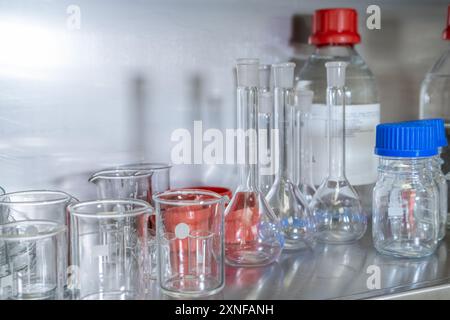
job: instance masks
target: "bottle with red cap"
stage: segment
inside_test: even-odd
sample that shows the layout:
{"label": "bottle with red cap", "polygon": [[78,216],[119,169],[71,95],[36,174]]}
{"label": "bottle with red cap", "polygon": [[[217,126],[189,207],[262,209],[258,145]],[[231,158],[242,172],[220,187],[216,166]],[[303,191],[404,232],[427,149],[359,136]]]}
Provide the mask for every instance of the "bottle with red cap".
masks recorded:
{"label": "bottle with red cap", "polygon": [[[450,97],[449,93],[450,89],[450,49],[447,49],[440,58],[439,58],[426,75],[421,85],[419,114],[421,119],[432,118],[443,118],[445,122],[445,128],[447,140],[450,139]],[[443,161],[442,166],[442,170],[445,174],[450,172],[450,148],[447,146],[442,148],[441,153],[441,157]],[[443,32],[442,36],[444,40],[450,40],[450,6],[448,6],[447,25]],[[448,202],[447,212],[450,212],[450,202]],[[450,197],[450,190],[448,194]]]}
{"label": "bottle with red cap", "polygon": [[350,8],[333,8],[316,10],[313,19],[312,33],[309,39],[310,44],[315,45],[315,50],[304,65],[296,74],[297,87],[304,87],[306,83],[308,88],[314,92],[313,104],[311,110],[311,132],[313,161],[312,165],[314,184],[318,187],[326,177],[328,170],[327,135],[326,128],[327,117],[326,92],[327,87],[325,62],[342,61],[348,62],[346,84],[347,88],[346,123],[346,168],[348,181],[354,186],[360,197],[365,212],[370,214],[371,208],[372,190],[377,178],[377,160],[373,155],[373,147],[375,140],[375,129],[380,120],[380,107],[375,78],[365,62],[355,49],[355,45],[361,43],[361,38],[358,32],[357,22],[357,11]]}

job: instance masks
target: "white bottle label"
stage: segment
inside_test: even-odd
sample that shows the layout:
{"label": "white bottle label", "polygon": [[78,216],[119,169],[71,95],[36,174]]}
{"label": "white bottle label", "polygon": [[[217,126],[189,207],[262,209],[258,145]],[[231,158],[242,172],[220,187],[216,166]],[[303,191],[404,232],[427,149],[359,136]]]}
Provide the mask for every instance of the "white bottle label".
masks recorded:
{"label": "white bottle label", "polygon": [[[346,122],[346,175],[352,185],[362,185],[374,183],[377,178],[377,160],[374,154],[375,138],[375,132],[376,126],[380,121],[380,104],[366,104],[364,105],[348,105],[345,112]],[[310,128],[311,132],[313,155],[313,162],[312,166],[314,185],[320,185],[326,177],[328,170],[328,154],[327,123],[328,113],[327,106],[322,104],[314,104],[311,110],[312,115]]]}

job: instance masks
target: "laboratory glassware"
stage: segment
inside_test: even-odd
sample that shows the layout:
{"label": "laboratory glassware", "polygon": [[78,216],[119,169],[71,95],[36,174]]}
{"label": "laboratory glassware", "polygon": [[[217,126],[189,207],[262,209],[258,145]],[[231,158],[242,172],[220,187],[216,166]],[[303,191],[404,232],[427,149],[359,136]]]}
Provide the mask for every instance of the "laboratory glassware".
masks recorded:
{"label": "laboratory glassware", "polygon": [[146,284],[145,277],[148,251],[147,247],[148,217],[153,213],[153,209],[146,201],[131,199],[126,200],[102,200],[82,202],[69,206],[71,235],[71,257],[73,272],[71,279],[71,288],[76,299],[95,300],[127,300],[142,299],[146,290]]}
{"label": "laboratory glassware", "polygon": [[295,182],[308,203],[311,201],[316,189],[313,181],[312,158],[312,143],[310,127],[311,117],[311,109],[313,96],[313,92],[311,90],[303,89],[296,89],[294,92],[295,120],[295,138],[294,149],[295,161],[294,165],[295,177]]}
{"label": "laboratory glassware", "polygon": [[55,300],[63,298],[67,256],[66,226],[55,221],[43,220],[22,220],[0,225],[0,250],[4,251],[5,256],[1,258],[5,260],[0,270],[0,299],[39,300]]}
{"label": "laboratory glassware", "polygon": [[213,192],[201,190],[186,190],[170,191],[155,195],[155,199],[157,214],[158,253],[159,259],[159,281],[161,289],[168,295],[182,297],[197,297],[210,295],[218,293],[224,286],[224,206],[228,198]]}
{"label": "laboratory glassware", "polygon": [[269,205],[280,220],[285,242],[285,249],[300,249],[310,247],[314,244],[313,237],[315,230],[315,226],[308,207],[308,202],[298,188],[294,175],[295,171],[295,154],[296,148],[294,148],[295,138],[295,97],[293,89],[293,79],[295,64],[290,62],[286,63],[276,64],[272,66],[274,82],[275,128],[278,132],[278,153],[276,161],[277,168],[277,172],[274,183],[266,198]]}
{"label": "laboratory glassware", "polygon": [[439,224],[438,201],[438,189],[429,170],[430,159],[438,154],[435,132],[431,126],[423,126],[404,123],[400,124],[381,124],[377,126],[377,135],[375,152],[380,158],[378,179],[373,192],[372,235],[375,248],[381,253],[401,257],[411,257],[418,258],[432,254],[436,250],[438,243]]}
{"label": "laboratory glassware", "polygon": [[328,114],[326,90],[327,86],[325,63],[332,61],[344,61],[349,63],[347,70],[348,77],[346,83],[349,90],[346,103],[346,127],[348,131],[346,147],[347,179],[359,194],[365,214],[370,214],[371,209],[372,191],[377,175],[377,160],[373,153],[373,146],[375,142],[375,127],[380,121],[380,105],[375,78],[368,66],[355,49],[355,45],[359,44],[361,39],[357,29],[357,11],[349,8],[318,9],[313,16],[312,34],[309,39],[310,44],[315,45],[315,50],[304,65],[295,76],[301,81],[310,81],[308,88],[314,92],[313,104],[311,110],[312,114],[311,129],[313,160],[314,183],[316,187],[320,185],[328,173],[328,157],[326,131],[328,127],[326,123]]}
{"label": "laboratory glassware", "polygon": [[[137,163],[118,166],[114,168],[106,169],[93,174],[89,181],[96,184],[99,199],[124,199],[128,198],[144,200],[154,206],[153,198],[153,194],[166,191],[170,189],[170,172],[171,166],[164,163]],[[148,247],[149,251],[148,257],[151,268],[149,277],[155,279],[157,270],[156,224],[154,215],[151,215],[149,219]]]}
{"label": "laboratory glassware", "polygon": [[250,267],[267,265],[277,260],[281,253],[284,241],[279,220],[268,204],[259,188],[257,123],[258,117],[258,86],[259,82],[258,73],[259,61],[255,59],[238,59],[237,64],[237,112],[238,134],[238,162],[240,173],[240,183],[225,211],[225,258],[227,263],[234,266],[245,266]]}
{"label": "laboratory glassware", "polygon": [[448,213],[448,197],[447,199],[448,191],[448,187],[446,178],[442,171],[442,167],[443,161],[441,157],[442,151],[448,144],[446,136],[444,120],[440,118],[434,119],[426,119],[415,121],[402,122],[405,124],[422,125],[431,126],[435,132],[438,150],[438,154],[430,159],[430,170],[434,180],[438,188],[439,208],[439,232],[438,239],[441,240],[445,237],[447,225]]}
{"label": "laboratory glassware", "polygon": [[226,196],[228,200],[231,200],[232,196],[233,195],[232,190],[229,189],[224,187],[212,186],[194,186],[190,187],[182,188],[191,190],[195,189],[196,190],[200,190],[214,192],[222,196]]}
{"label": "laboratory glassware", "polygon": [[[48,220],[56,222],[68,227],[68,213],[67,208],[70,204],[78,202],[76,198],[62,191],[40,190],[33,190],[29,191],[23,191],[8,193],[0,196],[0,224],[8,223],[17,221],[28,220]],[[2,257],[5,253],[0,251],[0,270],[2,267]],[[70,261],[68,260],[65,263],[66,268],[70,265]],[[68,250],[69,246],[68,240],[66,244]],[[21,243],[16,244],[20,246]],[[68,254],[67,259],[69,259]]]}
{"label": "laboratory glassware", "polygon": [[[450,97],[448,93],[450,89],[450,48],[448,48],[435,63],[427,73],[421,85],[419,116],[421,119],[428,118],[443,118],[445,122],[445,130],[447,139],[450,139]],[[450,148],[447,146],[442,148],[441,156],[443,160],[442,170],[444,174],[448,174],[450,171]],[[450,6],[448,6],[447,24],[442,36],[445,41],[450,40]],[[447,212],[450,214],[450,201],[448,204]],[[450,188],[448,191],[447,198],[450,197]]]}
{"label": "laboratory glassware", "polygon": [[259,158],[259,176],[260,189],[265,196],[268,193],[273,184],[275,175],[274,168],[274,159],[273,155],[275,150],[273,150],[274,140],[274,106],[273,93],[271,89],[271,69],[270,65],[259,65],[259,72],[259,108],[258,118],[259,150],[260,153]]}
{"label": "laboratory glassware", "polygon": [[327,176],[317,190],[310,204],[311,211],[315,219],[317,231],[316,237],[319,241],[329,243],[346,243],[358,240],[364,235],[367,227],[367,217],[362,208],[359,196],[346,177],[346,165],[345,161],[346,147],[346,137],[345,117],[346,101],[345,73],[348,62],[326,62],[328,84],[327,93],[327,101],[329,114],[328,127],[328,155],[329,167]]}
{"label": "laboratory glassware", "polygon": [[67,210],[67,206],[78,201],[76,198],[62,191],[40,190],[33,190],[31,191],[23,191],[8,193],[0,195],[0,224],[22,220],[49,220],[58,222],[64,225],[67,225],[68,217]]}

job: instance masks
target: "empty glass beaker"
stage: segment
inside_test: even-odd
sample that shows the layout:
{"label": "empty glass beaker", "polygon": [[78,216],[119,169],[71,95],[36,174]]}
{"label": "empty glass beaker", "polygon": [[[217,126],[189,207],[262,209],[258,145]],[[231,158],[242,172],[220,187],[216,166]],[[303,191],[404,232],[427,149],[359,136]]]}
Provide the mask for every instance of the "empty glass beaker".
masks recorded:
{"label": "empty glass beaker", "polygon": [[82,202],[69,206],[71,234],[71,258],[73,275],[71,279],[74,297],[79,299],[96,300],[126,300],[141,299],[144,295],[146,287],[145,277],[148,251],[147,246],[148,218],[153,213],[153,209],[146,201],[130,199],[128,200],[103,200]]}
{"label": "empty glass beaker", "polygon": [[328,87],[327,89],[328,119],[328,151],[329,163],[328,174],[326,178],[317,190],[310,204],[311,211],[314,216],[317,226],[317,231],[316,238],[320,241],[328,243],[347,243],[360,239],[365,233],[367,226],[367,218],[362,209],[362,205],[357,193],[346,178],[345,169],[345,105],[346,101],[345,72],[348,62],[326,62]]}
{"label": "empty glass beaker", "polygon": [[439,228],[439,195],[437,186],[429,169],[430,159],[438,154],[435,132],[431,126],[424,126],[401,123],[399,124],[381,124],[377,126],[375,154],[380,157],[378,179],[373,192],[372,236],[375,248],[381,253],[395,256],[417,258],[427,256],[435,252],[438,244]]}
{"label": "empty glass beaker", "polygon": [[167,294],[175,296],[188,296],[195,297],[215,294],[224,287],[224,235],[223,231],[224,223],[224,206],[228,198],[213,192],[201,190],[180,190],[178,191],[169,191],[155,195],[155,199],[157,214],[157,227],[159,254],[159,280],[161,289]]}
{"label": "empty glass beaker", "polygon": [[[152,195],[156,193],[162,192],[166,191],[170,189],[170,175],[171,165],[164,163],[135,163],[131,164],[121,165],[114,169],[128,169],[142,171],[152,171],[151,179],[150,190],[149,194]],[[153,200],[150,199],[149,203],[154,206]]]}
{"label": "empty glass beaker", "polygon": [[309,247],[313,245],[314,225],[313,220],[310,214],[307,201],[299,190],[294,178],[295,168],[295,136],[295,110],[296,112],[293,90],[294,73],[295,63],[280,63],[272,66],[274,82],[275,128],[278,132],[278,143],[277,171],[274,183],[266,198],[269,205],[280,220],[285,242],[285,249],[300,249]]}
{"label": "empty glass beaker", "polygon": [[[78,202],[76,198],[62,191],[40,190],[35,190],[31,191],[24,191],[9,193],[0,196],[0,224],[25,220],[48,220],[53,221],[68,227],[68,213],[67,209],[68,205]],[[0,251],[0,269],[2,269],[2,263],[5,252]],[[66,267],[71,263],[67,259],[65,266]],[[68,251],[69,245],[68,240],[66,244]],[[68,255],[65,256],[69,259]]]}
{"label": "empty glass beaker", "polygon": [[68,217],[67,206],[78,201],[76,198],[62,191],[40,190],[35,190],[31,191],[23,191],[4,194],[0,196],[0,224],[22,220],[49,220],[58,222],[64,225],[67,225]]}
{"label": "empty glass beaker", "polygon": [[[170,170],[171,166],[163,163],[137,163],[135,164],[122,165],[115,168],[107,169],[94,173],[89,180],[97,185],[97,190],[99,199],[127,199],[127,198],[144,200],[153,205],[153,194],[165,191],[170,189]],[[157,270],[156,231],[155,215],[151,215],[149,219],[148,247],[149,251],[148,259],[151,267],[149,277],[155,279]]]}
{"label": "empty glass beaker", "polygon": [[0,268],[0,299],[9,299],[39,300],[44,299],[54,300],[63,298],[64,284],[65,278],[67,254],[66,227],[58,222],[43,220],[25,220],[0,225],[0,249],[4,254],[2,258],[4,260]]}
{"label": "empty glass beaker", "polygon": [[257,129],[259,107],[258,100],[258,92],[259,78],[258,73],[259,61],[255,59],[238,59],[237,64],[237,90],[238,162],[240,173],[240,183],[225,211],[225,257],[228,264],[236,266],[261,266],[269,264],[277,260],[281,253],[284,241],[279,220],[268,204],[259,188],[258,136]]}

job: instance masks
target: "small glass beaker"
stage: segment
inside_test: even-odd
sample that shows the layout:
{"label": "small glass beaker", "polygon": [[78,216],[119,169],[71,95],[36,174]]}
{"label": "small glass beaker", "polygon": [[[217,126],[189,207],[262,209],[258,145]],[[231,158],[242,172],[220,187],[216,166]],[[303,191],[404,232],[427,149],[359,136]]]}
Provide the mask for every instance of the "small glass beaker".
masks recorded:
{"label": "small glass beaker", "polygon": [[224,287],[224,207],[228,197],[223,197],[216,193],[202,190],[181,190],[177,191],[169,191],[154,196],[157,213],[157,223],[159,267],[159,278],[161,290],[169,295],[179,297],[199,297],[218,293]]}
{"label": "small glass beaker", "polygon": [[[8,193],[0,196],[0,224],[4,224],[24,220],[46,220],[53,221],[65,226],[69,229],[68,224],[68,213],[67,208],[70,204],[78,202],[76,198],[62,191],[40,190],[32,190],[30,191],[23,191]],[[5,252],[0,250],[0,272],[4,268]],[[70,265],[70,261],[65,261],[65,268]],[[69,245],[67,240],[66,242],[67,250],[69,250]],[[14,244],[20,246],[20,243]],[[69,259],[68,255],[65,256]]]}
{"label": "small glass beaker", "polygon": [[127,200],[102,200],[83,202],[69,206],[71,225],[71,250],[72,272],[76,274],[71,277],[71,287],[76,298],[90,300],[130,300],[142,298],[145,292],[144,274],[146,270],[147,256],[148,251],[147,246],[148,218],[153,212],[152,207],[145,201],[131,199]]}
{"label": "small glass beaker", "polygon": [[45,299],[54,300],[63,298],[65,269],[67,258],[66,226],[53,221],[43,220],[26,220],[0,225],[0,250],[4,252],[2,266],[0,272],[0,299],[41,300]]}

